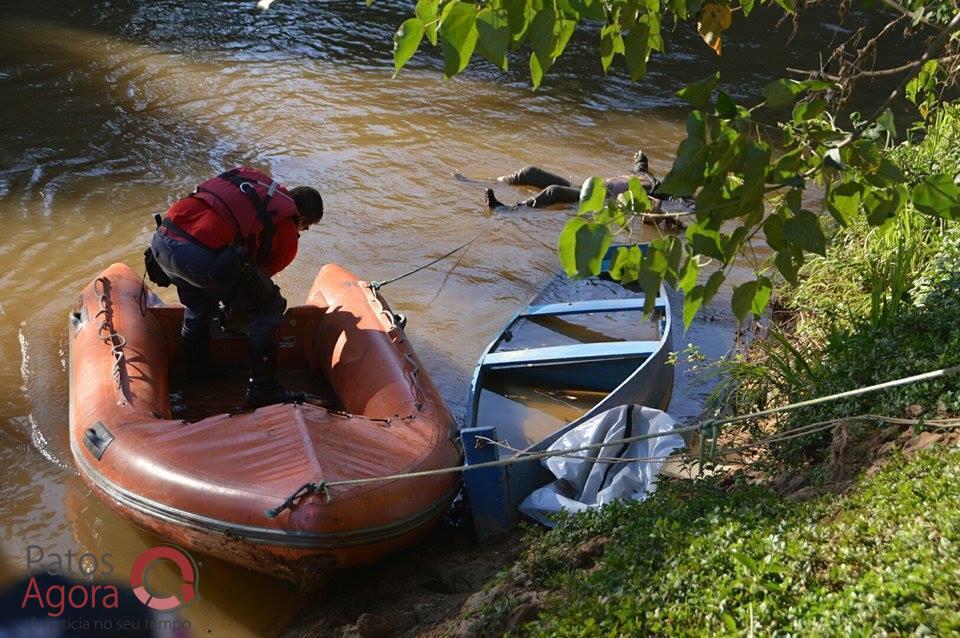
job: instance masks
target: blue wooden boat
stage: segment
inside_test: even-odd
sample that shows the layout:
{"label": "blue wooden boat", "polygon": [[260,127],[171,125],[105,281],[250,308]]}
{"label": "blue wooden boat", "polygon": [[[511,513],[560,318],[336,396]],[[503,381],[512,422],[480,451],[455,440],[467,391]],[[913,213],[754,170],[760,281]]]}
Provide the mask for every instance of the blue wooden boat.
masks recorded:
{"label": "blue wooden boat", "polygon": [[[661,286],[651,317],[643,318],[645,295],[639,287],[622,285],[610,279],[608,271],[618,245],[609,249],[600,276],[571,281],[561,272],[556,274],[527,305],[511,319],[480,356],[472,379],[466,427],[461,431],[466,466],[513,456],[517,451],[534,452],[545,450],[566,432],[599,413],[620,405],[637,404],[667,410],[672,392],[674,375],[668,356],[672,348],[671,304]],[[465,487],[479,536],[488,537],[509,529],[517,522],[517,507],[526,496],[554,478],[536,461],[464,472]],[[492,439],[509,447],[487,444],[483,438]]]}

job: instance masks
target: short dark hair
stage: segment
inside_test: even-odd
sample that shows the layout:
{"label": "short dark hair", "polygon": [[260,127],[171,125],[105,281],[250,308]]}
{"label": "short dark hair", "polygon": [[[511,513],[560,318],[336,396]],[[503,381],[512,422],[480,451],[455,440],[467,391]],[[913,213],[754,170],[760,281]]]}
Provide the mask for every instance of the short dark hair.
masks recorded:
{"label": "short dark hair", "polygon": [[290,190],[290,196],[294,201],[301,216],[308,224],[313,224],[319,222],[323,215],[323,202],[320,194],[316,189],[306,186],[300,186]]}

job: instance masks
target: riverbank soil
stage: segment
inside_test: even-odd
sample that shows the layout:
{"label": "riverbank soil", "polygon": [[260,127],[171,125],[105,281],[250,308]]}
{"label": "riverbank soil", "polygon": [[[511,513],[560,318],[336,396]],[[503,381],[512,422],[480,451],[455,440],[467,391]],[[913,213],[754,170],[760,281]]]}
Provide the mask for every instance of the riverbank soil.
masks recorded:
{"label": "riverbank soil", "polygon": [[477,545],[468,529],[445,522],[420,544],[375,566],[337,575],[314,596],[313,601],[283,635],[289,638],[349,637],[370,638],[385,636],[448,636],[451,619],[456,619],[465,602],[479,591],[500,572],[514,563],[521,549],[520,534],[514,534],[490,544]]}

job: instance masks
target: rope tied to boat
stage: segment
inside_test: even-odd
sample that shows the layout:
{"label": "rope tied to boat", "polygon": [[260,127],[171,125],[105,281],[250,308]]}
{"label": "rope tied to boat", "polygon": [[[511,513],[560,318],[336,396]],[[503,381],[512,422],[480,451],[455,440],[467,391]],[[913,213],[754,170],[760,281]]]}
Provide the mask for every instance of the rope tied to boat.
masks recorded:
{"label": "rope tied to boat", "polygon": [[[300,498],[321,491],[329,504],[332,500],[330,488],[445,475],[513,465],[519,463],[555,457],[569,457],[579,452],[598,450],[611,446],[658,438],[668,435],[710,431],[710,460],[716,457],[718,439],[721,426],[780,413],[891,388],[948,376],[960,372],[959,365],[794,403],[746,414],[718,419],[709,419],[697,424],[684,426],[667,431],[633,436],[560,450],[535,452],[523,451],[486,437],[476,437],[485,443],[507,448],[518,453],[508,458],[472,464],[388,475],[303,484],[279,506],[266,512],[271,519],[286,509],[291,509]],[[720,451],[726,454],[818,433],[851,421],[872,419],[899,424],[925,424],[938,428],[949,429],[960,428],[960,419],[928,420],[901,419],[879,415],[867,414],[837,418],[804,425],[789,431],[735,448]],[[699,457],[701,469],[706,459],[706,445],[702,444]],[[643,460],[664,460],[674,455],[660,457],[644,457]],[[625,459],[621,462],[628,462],[639,459]]]}
{"label": "rope tied to boat", "polygon": [[123,372],[126,362],[124,349],[127,343],[125,337],[116,330],[113,325],[113,316],[109,296],[110,280],[106,277],[101,276],[94,281],[94,292],[97,296],[100,308],[94,318],[103,317],[97,328],[98,334],[106,344],[110,345],[114,361],[112,373],[118,392],[122,395],[121,403],[126,405],[127,397],[123,382]]}
{"label": "rope tied to boat", "polygon": [[417,273],[453,255],[469,246],[488,231],[482,231],[466,242],[456,248],[433,260],[425,264],[415,268],[400,275],[384,281],[372,281],[366,284],[369,288],[376,291],[385,286]]}
{"label": "rope tied to boat", "polygon": [[275,508],[269,509],[265,512],[268,518],[274,519],[285,510],[292,509],[295,504],[303,498],[312,494],[322,493],[328,503],[332,499],[326,481],[319,482],[308,482],[302,485],[287,497],[280,505]]}

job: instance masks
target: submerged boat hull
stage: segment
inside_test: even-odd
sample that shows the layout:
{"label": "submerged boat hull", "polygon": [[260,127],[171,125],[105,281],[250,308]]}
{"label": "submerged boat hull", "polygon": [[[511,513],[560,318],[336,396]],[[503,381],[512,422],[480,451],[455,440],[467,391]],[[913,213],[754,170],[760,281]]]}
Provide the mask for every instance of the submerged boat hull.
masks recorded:
{"label": "submerged boat hull", "polygon": [[[95,493],[120,514],[169,541],[263,572],[299,581],[322,579],[331,569],[369,564],[423,537],[442,516],[457,487],[457,474],[404,481],[384,481],[306,493],[278,513],[272,512],[303,485],[456,466],[461,458],[453,440],[453,419],[388,308],[375,292],[341,267],[328,264],[319,273],[305,305],[289,309],[281,329],[280,365],[305,366],[329,382],[339,399],[337,410],[310,404],[278,404],[239,414],[219,413],[192,423],[172,418],[169,371],[176,361],[176,334],[183,308],[159,303],[130,268],[119,264],[112,266],[86,288],[71,316],[70,445],[82,477]],[[242,360],[246,350],[231,342],[229,353]]]}

